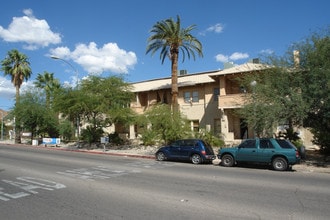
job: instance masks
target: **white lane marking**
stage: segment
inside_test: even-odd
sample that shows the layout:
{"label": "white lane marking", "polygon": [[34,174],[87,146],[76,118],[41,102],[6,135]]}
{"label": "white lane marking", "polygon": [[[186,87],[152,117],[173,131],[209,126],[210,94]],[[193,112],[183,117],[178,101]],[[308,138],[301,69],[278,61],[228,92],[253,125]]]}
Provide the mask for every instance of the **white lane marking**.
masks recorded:
{"label": "white lane marking", "polygon": [[120,176],[129,174],[130,173],[137,173],[141,171],[134,170],[128,171],[130,170],[122,170],[112,169],[107,167],[101,166],[95,166],[97,167],[75,169],[57,172],[59,174],[81,179],[88,180],[103,179],[107,179]]}
{"label": "white lane marking", "polygon": [[16,179],[20,181],[21,182],[3,179],[2,182],[7,183],[7,184],[18,188],[25,191],[21,192],[13,193],[10,193],[4,192],[4,188],[0,187],[0,200],[3,201],[8,201],[11,199],[16,199],[28,196],[32,194],[38,194],[38,193],[37,189],[41,189],[51,191],[55,189],[67,188],[66,187],[66,186],[60,183],[44,179],[36,178],[32,177],[28,177],[24,176],[26,177],[17,177]]}
{"label": "white lane marking", "polygon": [[174,164],[173,163],[161,162],[157,161],[143,162],[137,161],[139,162],[128,163],[125,165],[131,168],[120,170],[109,167],[103,166],[99,166],[88,168],[84,168],[72,169],[63,171],[55,172],[58,174],[80,179],[87,180],[95,181],[97,179],[101,179],[103,180],[130,174],[135,173],[142,173],[141,169],[159,169],[174,166]]}

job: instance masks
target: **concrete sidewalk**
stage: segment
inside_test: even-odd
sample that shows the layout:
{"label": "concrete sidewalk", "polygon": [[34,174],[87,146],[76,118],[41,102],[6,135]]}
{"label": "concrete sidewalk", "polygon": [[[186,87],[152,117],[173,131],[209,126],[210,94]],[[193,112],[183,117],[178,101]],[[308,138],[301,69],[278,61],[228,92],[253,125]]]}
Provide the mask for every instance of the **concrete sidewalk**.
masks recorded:
{"label": "concrete sidewalk", "polygon": [[118,150],[106,149],[99,148],[95,149],[91,149],[79,148],[77,144],[75,143],[70,144],[48,145],[41,144],[37,145],[23,144],[17,144],[16,145],[15,140],[0,140],[0,144],[10,145],[17,146],[24,146],[28,147],[45,148],[55,150],[60,150],[78,152],[84,153],[101,154],[117,156],[133,157],[138,158],[155,159],[154,152],[146,151],[141,151],[137,149]]}

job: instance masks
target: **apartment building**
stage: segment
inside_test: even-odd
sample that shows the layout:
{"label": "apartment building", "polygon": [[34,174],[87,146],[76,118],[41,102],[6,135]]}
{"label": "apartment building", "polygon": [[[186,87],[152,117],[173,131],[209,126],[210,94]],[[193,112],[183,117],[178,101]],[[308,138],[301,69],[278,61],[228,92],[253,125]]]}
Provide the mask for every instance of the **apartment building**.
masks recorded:
{"label": "apartment building", "polygon": [[[212,130],[216,133],[220,133],[220,120],[221,116],[218,108],[219,83],[214,79],[210,77],[210,74],[214,74],[219,71],[213,71],[193,74],[189,74],[185,71],[180,71],[178,78],[178,89],[179,87],[178,102],[180,111],[190,120],[192,130],[197,130],[200,128],[206,128]],[[132,84],[135,95],[135,101],[131,103],[131,108],[135,110],[138,113],[142,113],[157,103],[171,104],[171,77],[145,81]],[[135,132],[139,132],[136,129]]]}
{"label": "apartment building", "polygon": [[[179,87],[178,102],[180,111],[187,117],[191,124],[191,129],[197,131],[201,128],[214,132],[214,134],[222,136],[227,144],[232,144],[239,141],[244,138],[252,137],[253,135],[248,126],[244,124],[243,119],[235,114],[235,109],[242,107],[247,94],[242,92],[240,86],[234,78],[240,77],[244,74],[262,70],[265,67],[261,64],[251,63],[241,65],[221,70],[211,71],[199,73],[189,74],[185,71],[180,71],[178,78],[178,89]],[[131,103],[131,108],[136,112],[141,114],[157,103],[162,103],[171,104],[171,77],[138,82],[132,84],[135,96],[135,100]],[[139,132],[137,127],[131,127],[129,133],[129,138],[134,139]]]}
{"label": "apartment building", "polygon": [[254,131],[250,126],[246,124],[244,118],[242,118],[237,114],[236,110],[243,107],[244,103],[247,101],[251,94],[241,86],[238,79],[246,76],[249,74],[255,74],[268,68],[266,65],[260,64],[257,59],[252,62],[240,65],[231,67],[210,75],[219,84],[220,92],[218,98],[218,111],[220,111],[221,119],[220,126],[221,124],[221,133],[224,139],[227,144],[233,144],[239,142],[243,139],[250,138],[254,137]]}
{"label": "apartment building", "polygon": [[[237,110],[243,106],[251,95],[251,94],[242,87],[237,79],[261,72],[270,67],[259,63],[256,59],[251,62],[236,66],[232,65],[225,65],[225,69],[221,70],[190,74],[185,71],[180,71],[178,78],[178,89],[179,87],[178,102],[180,111],[190,120],[191,125],[191,129],[197,131],[202,128],[212,131],[216,135],[221,135],[227,145],[232,145],[238,143],[243,139],[254,137],[254,130],[237,114]],[[132,83],[135,99],[131,104],[131,108],[136,112],[141,114],[157,103],[162,103],[171,104],[171,77]],[[303,140],[307,148],[315,147],[312,142],[312,134],[306,129],[299,129],[300,136]],[[138,127],[131,125],[127,135],[131,139],[135,139],[139,133]]]}

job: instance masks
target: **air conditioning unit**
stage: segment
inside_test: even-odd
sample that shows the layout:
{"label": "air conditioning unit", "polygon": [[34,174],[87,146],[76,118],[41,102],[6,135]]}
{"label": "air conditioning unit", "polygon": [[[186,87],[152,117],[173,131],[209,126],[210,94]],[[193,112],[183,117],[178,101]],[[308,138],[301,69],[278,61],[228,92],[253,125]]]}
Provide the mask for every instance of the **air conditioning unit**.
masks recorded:
{"label": "air conditioning unit", "polygon": [[187,74],[187,70],[180,70],[179,74],[180,76],[185,75]]}

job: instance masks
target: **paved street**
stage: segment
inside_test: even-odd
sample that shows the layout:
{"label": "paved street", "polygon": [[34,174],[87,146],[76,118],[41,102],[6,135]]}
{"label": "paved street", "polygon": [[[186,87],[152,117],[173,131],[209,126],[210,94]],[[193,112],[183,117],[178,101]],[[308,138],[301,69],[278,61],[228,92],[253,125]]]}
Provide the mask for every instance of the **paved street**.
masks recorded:
{"label": "paved street", "polygon": [[57,151],[45,148],[0,145],[0,207],[1,219],[126,219],[300,219],[327,219],[330,214],[330,175],[326,173],[282,172],[276,172],[268,169],[246,168],[238,167],[226,168],[215,165],[195,165],[188,163],[160,162],[150,159],[73,152],[67,151]]}

